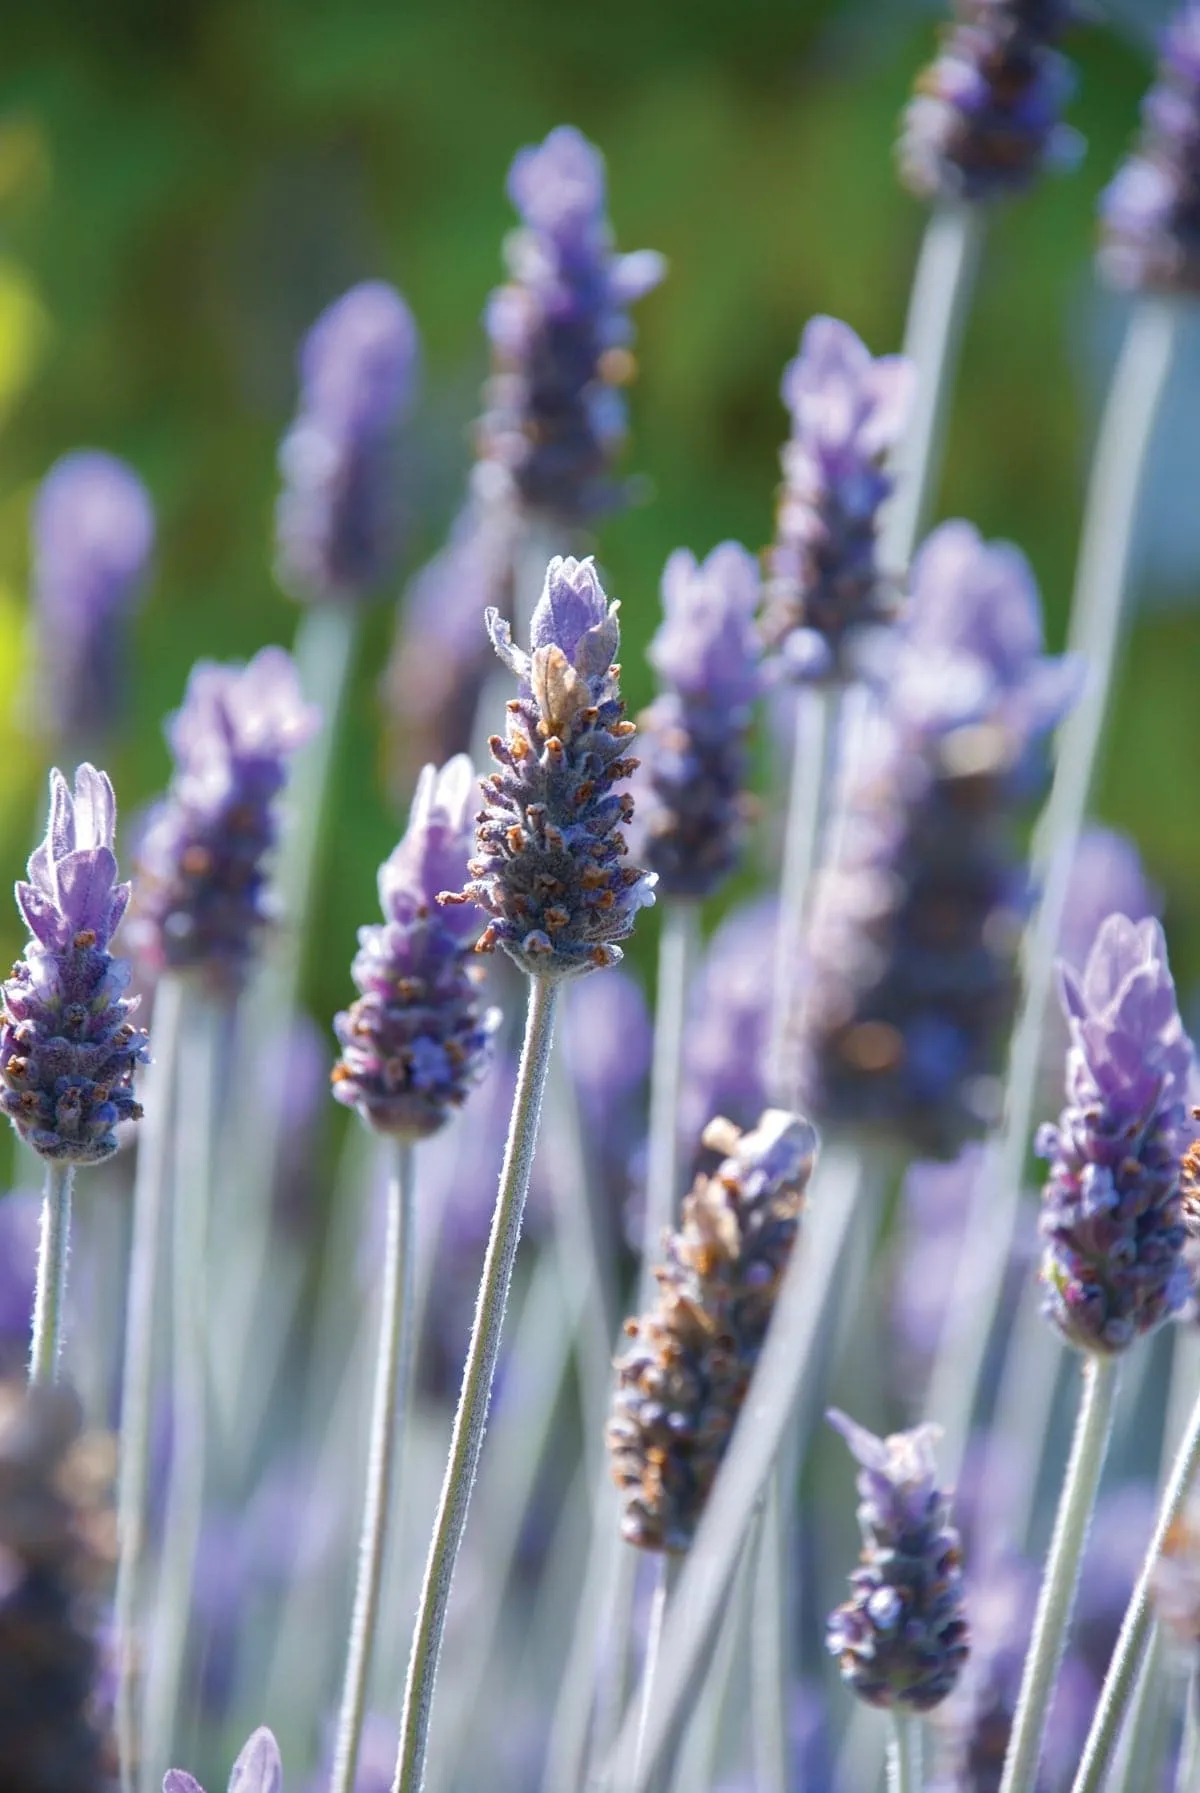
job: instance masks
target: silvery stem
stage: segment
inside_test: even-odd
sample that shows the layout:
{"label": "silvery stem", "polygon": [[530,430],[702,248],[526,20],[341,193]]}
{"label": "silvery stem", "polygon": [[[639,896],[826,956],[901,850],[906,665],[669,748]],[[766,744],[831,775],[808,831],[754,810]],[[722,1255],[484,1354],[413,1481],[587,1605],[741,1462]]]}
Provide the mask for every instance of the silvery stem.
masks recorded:
{"label": "silvery stem", "polygon": [[1074,1605],[1080,1561],[1090,1523],[1111,1429],[1113,1408],[1119,1377],[1119,1360],[1090,1357],[1085,1361],[1081,1402],[1027,1656],[999,1793],[1033,1793],[1047,1718]]}
{"label": "silvery stem", "polygon": [[652,1707],[672,1566],[670,1559],[664,1553],[655,1565],[655,1579],[648,1624],[642,1671],[637,1733],[635,1741],[635,1774],[639,1772],[649,1714]]}
{"label": "silvery stem", "polygon": [[1150,1591],[1152,1578],[1167,1535],[1181,1515],[1200,1466],[1200,1400],[1198,1396],[1176,1456],[1144,1563],[1123,1620],[1071,1793],[1100,1793],[1148,1642],[1152,1618]]}
{"label": "silvery stem", "polygon": [[1060,729],[1052,789],[1034,839],[1033,867],[1041,892],[1023,943],[1024,996],[1011,1042],[1004,1119],[980,1166],[964,1236],[977,1243],[958,1268],[931,1386],[928,1410],[945,1428],[941,1459],[951,1480],[960,1466],[1015,1230],[1036,1099],[1041,1034],[1072,865],[1086,810],[1109,701],[1131,580],[1135,527],[1154,426],[1174,356],[1179,314],[1164,301],[1142,300],[1133,315],[1108,398],[1091,475],[1071,617],[1069,645],[1086,657],[1086,680],[1078,703]]}
{"label": "silvery stem", "polygon": [[1110,1793],[1145,1793],[1146,1787],[1161,1787],[1162,1771],[1173,1729],[1170,1694],[1175,1691],[1164,1655],[1161,1634],[1156,1626],[1152,1633],[1107,1782]]}
{"label": "silvery stem", "polygon": [[755,1543],[750,1626],[752,1721],[756,1793],[789,1793],[789,1695],[791,1684],[791,1563],[789,1509],[793,1488],[792,1477],[786,1474],[786,1460],[791,1454],[785,1441],[769,1482],[764,1510]]}
{"label": "silvery stem", "polygon": [[487,1414],[531,1170],[550,1055],[558,985],[538,977],[530,982],[526,1029],[508,1137],[447,1464],[420,1596],[406,1683],[393,1793],[420,1793],[423,1784],[429,1725],[439,1658],[454,1569],[463,1536],[487,1420]]}
{"label": "silvery stem", "polygon": [[921,1793],[923,1782],[923,1737],[920,1718],[894,1711],[891,1717],[891,1733],[888,1744],[887,1771],[887,1793]]}
{"label": "silvery stem", "polygon": [[117,1668],[116,1731],[123,1793],[133,1793],[137,1742],[136,1687],[136,1629],[139,1567],[144,1535],[154,1362],[155,1298],[162,1217],[171,1195],[175,1073],[184,1008],[184,984],[178,976],[167,973],[158,982],[152,1017],[153,1057],[146,1076],[136,1162],[118,1444],[117,1528],[118,1562],[114,1609]]}
{"label": "silvery stem", "polygon": [[414,1295],[413,1148],[410,1140],[387,1140],[390,1159],[387,1192],[386,1224],[377,1354],[356,1584],[329,1793],[353,1793],[379,1607],[403,1410],[406,1404],[413,1346]]}
{"label": "silvery stem", "polygon": [[57,1381],[63,1324],[71,1223],[71,1210],[74,1164],[48,1161],[46,1165],[30,1351],[29,1381],[31,1385],[45,1385]]}

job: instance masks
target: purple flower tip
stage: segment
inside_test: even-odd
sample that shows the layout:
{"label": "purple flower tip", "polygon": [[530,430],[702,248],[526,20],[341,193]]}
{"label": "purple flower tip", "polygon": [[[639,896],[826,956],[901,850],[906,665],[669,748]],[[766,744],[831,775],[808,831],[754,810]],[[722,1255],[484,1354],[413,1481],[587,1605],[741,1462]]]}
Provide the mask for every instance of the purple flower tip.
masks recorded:
{"label": "purple flower tip", "polygon": [[606,199],[605,165],[602,155],[574,126],[564,125],[552,130],[542,144],[527,146],[515,155],[507,180],[507,195],[528,226],[558,235],[601,218]]}
{"label": "purple flower tip", "polygon": [[[279,1749],[273,1733],[266,1727],[260,1727],[251,1735],[236,1759],[228,1785],[228,1793],[282,1793],[283,1772]],[[205,1793],[190,1774],[182,1770],[170,1769],[164,1777],[162,1793]]]}
{"label": "purple flower tip", "polygon": [[1194,0],[1183,6],[1165,33],[1158,77],[1142,105],[1142,134],[1136,149],[1100,198],[1102,234],[1098,265],[1112,284],[1125,290],[1200,293],[1200,206],[1196,203],[1200,176],[1200,5]]}
{"label": "purple flower tip", "polygon": [[65,951],[79,933],[91,932],[96,950],[105,951],[128,903],[131,885],[118,883],[114,844],[116,813],[115,796],[108,776],[87,763],[76,769],[74,795],[57,768],[50,774],[50,809],[46,835],[28,860],[28,882],[16,883],[17,905],[36,940],[50,951]]}

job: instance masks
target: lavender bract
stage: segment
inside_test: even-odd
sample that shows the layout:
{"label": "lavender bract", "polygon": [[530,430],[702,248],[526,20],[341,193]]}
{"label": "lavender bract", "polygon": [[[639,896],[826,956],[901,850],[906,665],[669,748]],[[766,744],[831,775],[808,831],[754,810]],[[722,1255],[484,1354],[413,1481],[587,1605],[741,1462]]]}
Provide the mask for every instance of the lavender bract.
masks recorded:
{"label": "lavender bract", "polygon": [[289,757],[310,738],[319,723],[318,711],[304,703],[294,663],[284,650],[269,646],[245,666],[200,662],[192,669],[182,707],[167,722],[167,736],[176,761],[170,791],[153,812],[141,842],[131,937],[138,953],[152,969],[201,973],[215,988],[237,992],[246,981],[262,931],[272,919],[267,896],[266,860],[279,839],[278,797],[286,783]]}
{"label": "lavender bract", "polygon": [[926,1713],[941,1703],[952,1690],[967,1659],[968,1645],[958,1534],[949,1524],[949,1500],[937,1486],[933,1447],[939,1429],[926,1425],[882,1440],[834,1409],[828,1417],[846,1440],[858,1464],[859,1518],[864,1540],[859,1566],[851,1576],[852,1596],[829,1617],[826,1648],[837,1658],[842,1677],[858,1697],[874,1706]]}
{"label": "lavender bract", "polygon": [[746,741],[754,702],[761,688],[761,645],[754,619],[761,595],[757,562],[739,543],[727,542],[714,549],[701,565],[688,550],[678,550],[668,559],[661,584],[665,619],[649,646],[648,657],[666,687],[638,720],[643,739],[643,774],[640,784],[639,844],[649,868],[657,874],[663,895],[702,899],[711,895],[736,868],[749,809]]}
{"label": "lavender bract", "polygon": [[1136,149],[1101,196],[1099,268],[1114,286],[1128,291],[1200,294],[1200,4],[1190,0],[1180,10],[1165,33],[1158,78],[1143,102],[1141,137]]}
{"label": "lavender bract", "polygon": [[333,1094],[377,1131],[418,1139],[437,1131],[464,1101],[485,1068],[500,1012],[480,1008],[478,967],[470,961],[479,918],[472,909],[439,906],[438,891],[463,879],[470,850],[474,775],[467,755],[459,755],[439,771],[428,765],[421,774],[406,834],[379,872],[379,897],[386,922],[361,929],[352,974],[361,997],[333,1023],[343,1054],[331,1073]]}
{"label": "lavender bract", "polygon": [[142,1114],[133,1094],[133,1071],[148,1058],[147,1036],[129,1019],[137,1004],[123,997],[131,976],[128,963],[107,950],[130,898],[130,884],[119,882],[113,846],[117,807],[108,777],[87,763],[77,769],[73,796],[57,769],[50,776],[51,801],[46,837],[28,860],[28,881],[16,884],[16,901],[32,937],[3,987],[3,1020],[0,1026],[0,1071],[4,1109],[26,1143],[46,1159],[78,1164],[99,1162],[116,1150],[115,1126]]}
{"label": "lavender bract", "polygon": [[69,453],[56,462],[41,483],[32,513],[33,599],[38,628],[38,696],[50,729],[59,741],[78,742],[104,735],[115,723],[123,687],[126,624],[145,573],[154,543],[154,516],[146,489],[129,467],[108,453],[86,450]]}
{"label": "lavender bract", "polygon": [[1062,999],[1071,1035],[1066,1067],[1066,1103],[1058,1124],[1039,1129],[1037,1151],[1051,1162],[1040,1223],[1044,1246],[1041,1274],[1048,1315],[1071,1343],[1104,1356],[1122,1351],[1185,1305],[1191,1283],[1182,1254],[1186,1236],[1181,1214],[1180,1157],[1189,1138],[1186,1098],[1194,1057],[1180,1020],[1161,927],[1153,920],[1136,924],[1123,916],[1112,916],[1102,925],[1082,976],[1060,966]]}
{"label": "lavender bract", "polygon": [[492,294],[485,319],[493,354],[493,374],[486,392],[488,409],[478,425],[479,451],[487,478],[501,474],[525,509],[568,523],[585,523],[620,502],[625,494],[612,469],[625,437],[625,408],[619,390],[635,373],[627,307],[661,282],[666,265],[656,252],[616,255],[607,216],[603,157],[573,126],[553,130],[542,144],[521,150],[510,168],[507,190],[523,221],[505,245],[510,281]]}
{"label": "lavender bract", "polygon": [[396,548],[395,437],[414,392],[418,352],[416,327],[401,295],[383,281],[368,281],[354,287],[323,311],[306,338],[300,353],[300,406],[279,453],[283,484],[276,511],[277,566],[281,582],[293,596],[306,600],[351,603],[367,597],[393,569]]}
{"label": "lavender bract", "polygon": [[956,22],[946,28],[938,56],[918,80],[916,94],[906,110],[897,156],[903,184],[923,198],[974,204],[994,201],[1027,190],[1045,169],[1071,162],[1077,153],[1076,135],[1062,124],[1062,113],[1074,90],[1074,70],[1055,47],[1082,12],[1077,0],[955,0]]}
{"label": "lavender bract", "polygon": [[[282,1793],[282,1766],[278,1746],[272,1733],[267,1727],[260,1727],[249,1738],[239,1754],[230,1775],[227,1793]],[[186,1771],[171,1768],[164,1777],[162,1793],[204,1793],[198,1782]]]}
{"label": "lavender bract", "polygon": [[531,654],[513,646],[509,625],[491,608],[485,620],[497,654],[520,681],[520,696],[509,703],[506,737],[493,736],[488,744],[500,770],[483,783],[484,805],[477,819],[476,855],[469,863],[470,880],[461,893],[442,892],[441,902],[474,902],[491,917],[476,949],[489,952],[498,944],[531,977],[562,978],[615,964],[622,956],[617,942],[629,936],[638,910],[654,901],[654,876],[623,862],[627,847],[619,826],[632,820],[633,798],[612,788],[638,765],[623,755],[636,726],[625,719],[614,659],[619,640],[616,604],[609,605],[590,560],[554,558],[531,622]]}
{"label": "lavender bract", "polygon": [[889,620],[895,608],[894,596],[876,561],[878,515],[893,486],[883,464],[905,427],[913,388],[913,366],[902,356],[873,357],[852,329],[832,317],[815,317],[805,327],[798,355],[783,372],[782,398],[792,416],[792,433],[782,452],[783,481],[778,500],[775,541],[768,554],[764,634],[769,644],[780,649],[789,670],[801,679],[846,678],[847,656],[862,628]]}
{"label": "lavender bract", "polygon": [[767,1110],[753,1131],[743,1134],[727,1120],[712,1121],[704,1142],[724,1156],[713,1175],[699,1177],[684,1202],[682,1225],[667,1241],[667,1263],[656,1270],[660,1290],[653,1310],[626,1325],[632,1344],[616,1362],[617,1386],[606,1436],[614,1477],[626,1500],[621,1537],[644,1550],[679,1552],[688,1550],[747,1391],[797,1235],[816,1148],[816,1135],[805,1121],[779,1110]]}

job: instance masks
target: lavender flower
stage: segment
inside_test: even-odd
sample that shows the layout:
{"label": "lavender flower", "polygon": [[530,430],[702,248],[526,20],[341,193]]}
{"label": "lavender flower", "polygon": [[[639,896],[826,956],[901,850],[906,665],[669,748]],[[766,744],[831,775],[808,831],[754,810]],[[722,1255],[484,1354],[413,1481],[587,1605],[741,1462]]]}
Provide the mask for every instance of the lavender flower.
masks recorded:
{"label": "lavender flower", "polygon": [[74,451],[57,461],[43,480],[34,505],[32,525],[33,595],[38,627],[39,713],[59,741],[77,741],[104,735],[117,720],[124,672],[126,623],[145,572],[154,542],[154,516],[145,486],[123,462],[101,451]]}
{"label": "lavender flower", "polygon": [[129,1020],[136,1004],[122,997],[131,977],[128,963],[107,951],[129,900],[130,885],[120,883],[113,848],[117,806],[108,776],[86,763],[76,771],[73,796],[57,769],[50,776],[51,801],[46,837],[27,862],[29,881],[16,884],[16,901],[32,937],[3,988],[3,1019],[0,1025],[0,1072],[4,1108],[24,1140],[44,1158],[78,1164],[98,1162],[116,1150],[115,1128],[120,1121],[140,1118],[141,1110],[133,1096],[133,1070],[148,1057],[147,1036]]}
{"label": "lavender flower", "polygon": [[198,971],[217,988],[237,992],[248,975],[261,932],[271,919],[266,893],[266,861],[279,836],[278,797],[286,781],[288,759],[317,729],[319,712],[304,703],[294,663],[284,650],[269,646],[245,666],[199,661],[190,675],[182,707],[167,722],[167,736],[176,760],[170,791],[153,812],[140,845],[137,894],[131,930],[137,952],[152,970]]}
{"label": "lavender flower", "polygon": [[900,355],[873,358],[853,330],[832,317],[815,317],[804,329],[798,356],[784,371],[781,396],[792,417],[792,435],[782,451],[783,482],[778,501],[775,543],[769,552],[764,634],[796,676],[804,679],[845,678],[848,654],[861,628],[887,620],[893,612],[893,595],[875,560],[879,511],[893,485],[882,465],[905,427],[913,389],[913,365]]}
{"label": "lavender flower", "polygon": [[391,571],[395,556],[394,446],[396,430],[412,399],[418,352],[415,324],[401,296],[385,282],[369,281],[353,287],[321,314],[302,345],[299,365],[301,390],[299,412],[280,449],[280,465],[284,483],[276,511],[277,563],[280,580],[296,597],[349,604],[368,596]]}
{"label": "lavender flower", "polygon": [[766,1335],[775,1298],[797,1237],[817,1136],[805,1121],[779,1110],[767,1110],[754,1131],[743,1134],[727,1120],[712,1121],[704,1141],[725,1156],[714,1175],[698,1177],[684,1204],[681,1229],[667,1240],[667,1263],[656,1271],[660,1290],[653,1310],[626,1325],[633,1344],[616,1362],[617,1383],[607,1435],[614,1478],[626,1497],[621,1536],[643,1550],[682,1552],[688,1549],[730,1437]]}
{"label": "lavender flower", "polygon": [[927,1712],[941,1703],[953,1689],[968,1655],[958,1533],[949,1525],[949,1497],[937,1487],[933,1450],[939,1429],[927,1424],[882,1440],[834,1409],[828,1417],[845,1438],[861,1468],[857,1482],[864,1544],[859,1567],[851,1576],[852,1596],[829,1617],[826,1648],[838,1659],[841,1675],[857,1696],[873,1706]]}
{"label": "lavender flower", "polygon": [[1182,1029],[1160,924],[1113,915],[1101,926],[1082,977],[1060,965],[1062,999],[1072,1037],[1066,1065],[1066,1104],[1058,1124],[1039,1129],[1037,1153],[1051,1161],[1040,1225],[1045,1244],[1041,1272],[1048,1315],[1072,1344],[1103,1355],[1122,1351],[1182,1307],[1189,1293],[1180,1198],[1180,1156],[1188,1138],[1185,1097],[1193,1065],[1192,1047]]}
{"label": "lavender flower", "polygon": [[[282,1766],[278,1746],[272,1733],[267,1727],[260,1727],[251,1736],[241,1750],[230,1775],[228,1793],[282,1793]],[[205,1793],[190,1774],[182,1770],[171,1768],[164,1777],[162,1793]]]}
{"label": "lavender flower", "polygon": [[926,199],[986,203],[1025,191],[1045,169],[1071,163],[1078,153],[1078,138],[1060,120],[1074,87],[1074,71],[1055,47],[1083,11],[1077,0],[955,0],[956,22],[946,29],[938,57],[919,79],[916,95],[907,109],[897,152],[901,178],[910,190]]}
{"label": "lavender flower", "polygon": [[1200,4],[1187,0],[1165,33],[1158,79],[1143,102],[1141,139],[1136,149],[1100,198],[1101,241],[1099,268],[1113,285],[1124,290],[1200,294]]}
{"label": "lavender flower", "polygon": [[428,765],[421,774],[406,834],[379,872],[379,896],[386,922],[361,929],[352,975],[361,995],[351,1008],[337,1016],[333,1025],[343,1053],[332,1073],[333,1094],[377,1131],[417,1138],[436,1132],[464,1101],[486,1065],[491,1037],[500,1021],[499,1011],[480,1009],[477,966],[469,962],[479,918],[473,910],[439,906],[436,894],[449,883],[462,882],[470,850],[473,772],[467,755],[459,755],[439,771]]}
{"label": "lavender flower", "polygon": [[1000,1064],[1016,998],[1016,945],[1028,901],[1028,881],[1018,843],[1024,807],[1045,783],[1045,738],[1072,701],[1077,678],[1074,663],[1044,657],[1037,590],[1025,560],[1010,546],[984,544],[968,524],[950,522],[931,534],[914,563],[911,608],[895,649],[882,718],[855,771],[839,853],[816,881],[804,999],[795,1029],[802,1100],[820,1120],[882,1129],[925,1157],[950,1158],[997,1115]]}
{"label": "lavender flower", "polygon": [[462,893],[442,893],[441,902],[476,902],[491,918],[476,950],[491,951],[498,944],[531,976],[560,978],[615,964],[622,956],[617,942],[629,936],[638,910],[654,901],[654,876],[622,863],[627,847],[619,825],[632,819],[632,798],[611,788],[635,769],[637,761],[622,757],[636,726],[625,719],[614,658],[619,640],[616,604],[609,605],[590,562],[556,558],[549,563],[544,590],[531,619],[531,655],[513,646],[509,626],[493,608],[486,613],[487,627],[497,654],[520,681],[520,696],[509,704],[506,740],[494,735],[488,744],[500,770],[483,784],[484,806],[477,819],[477,856],[469,862],[470,880]]}
{"label": "lavender flower", "polygon": [[668,559],[661,584],[665,619],[651,643],[648,656],[666,688],[638,721],[645,740],[641,850],[667,896],[703,899],[712,894],[737,866],[748,811],[746,741],[753,703],[761,688],[761,644],[755,624],[760,592],[757,562],[741,545],[728,541],[712,551],[701,566],[687,550],[678,550]]}
{"label": "lavender flower", "polygon": [[603,157],[576,129],[565,125],[551,132],[543,143],[518,152],[508,176],[508,192],[523,221],[505,245],[510,281],[492,294],[485,319],[493,353],[493,375],[487,390],[488,408],[478,427],[481,463],[476,482],[509,484],[523,507],[565,523],[585,523],[620,502],[625,494],[612,469],[625,437],[625,409],[619,390],[635,374],[627,307],[657,286],[666,269],[656,252],[616,255],[607,216]]}

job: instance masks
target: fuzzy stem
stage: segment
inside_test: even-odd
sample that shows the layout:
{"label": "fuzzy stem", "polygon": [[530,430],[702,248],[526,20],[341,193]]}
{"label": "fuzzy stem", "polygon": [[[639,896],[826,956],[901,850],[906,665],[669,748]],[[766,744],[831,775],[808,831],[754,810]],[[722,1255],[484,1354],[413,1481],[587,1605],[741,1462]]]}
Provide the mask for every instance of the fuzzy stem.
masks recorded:
{"label": "fuzzy stem", "polygon": [[963,1259],[956,1275],[927,1408],[945,1427],[941,1459],[952,1480],[960,1466],[1015,1233],[1037,1089],[1041,1035],[1074,855],[1087,807],[1097,752],[1103,732],[1132,573],[1135,527],[1154,426],[1173,362],[1179,313],[1163,301],[1143,300],[1135,310],[1109,394],[1091,475],[1071,617],[1069,645],[1087,657],[1087,676],[1080,699],[1060,730],[1053,785],[1034,840],[1033,865],[1042,894],[1027,929],[1023,952],[1025,994],[1011,1043],[1004,1120],[978,1172],[965,1234],[976,1246]]}
{"label": "fuzzy stem", "polygon": [[207,1294],[205,1268],[217,1114],[217,1077],[226,1016],[225,1005],[194,991],[179,1044],[176,1104],[174,1191],[171,1221],[171,1298],[172,1328],[171,1449],[153,1639],[148,1658],[143,1749],[145,1786],[158,1787],[168,1767],[181,1701],[194,1573],[203,1520],[207,1439],[207,1380],[206,1357]]}
{"label": "fuzzy stem", "polygon": [[558,985],[544,978],[531,979],[525,1037],[493,1221],[487,1249],[446,1470],[420,1596],[406,1683],[393,1793],[421,1793],[428,1734],[438,1664],[453,1574],[467,1519],[470,1498],[483,1441],[504,1316],[529,1182],[551,1049]]}
{"label": "fuzzy stem", "polygon": [[923,1781],[923,1738],[920,1719],[894,1711],[891,1720],[891,1735],[888,1743],[887,1793],[921,1793]]}
{"label": "fuzzy stem", "polygon": [[1110,1793],[1145,1793],[1146,1787],[1160,1787],[1163,1779],[1163,1768],[1173,1727],[1169,1695],[1173,1691],[1172,1678],[1163,1657],[1163,1644],[1159,1629],[1154,1627],[1107,1782]]}
{"label": "fuzzy stem", "polygon": [[1100,1793],[1135,1681],[1147,1648],[1152,1618],[1149,1588],[1168,1533],[1179,1519],[1200,1466],[1200,1397],[1197,1401],[1174,1462],[1144,1563],[1123,1620],[1071,1793]]}
{"label": "fuzzy stem", "polygon": [[672,899],[664,905],[659,950],[651,1085],[646,1197],[638,1291],[638,1312],[645,1310],[655,1290],[654,1267],[661,1259],[663,1235],[675,1222],[680,1177],[678,1119],[688,988],[699,942],[699,917],[697,905],[688,899]]}
{"label": "fuzzy stem", "polygon": [[1113,1407],[1119,1376],[1120,1360],[1089,1357],[1084,1365],[1082,1397],[1041,1590],[1008,1749],[1000,1793],[1033,1793],[1046,1721],[1067,1636],[1076,1591],[1080,1560],[1086,1539],[1111,1430]]}
{"label": "fuzzy stem", "polygon": [[156,1286],[162,1218],[171,1195],[175,1076],[184,1006],[184,984],[177,975],[167,973],[158,982],[152,1018],[153,1055],[143,1093],[144,1114],[137,1149],[120,1412],[117,1505],[118,1564],[114,1608],[117,1667],[116,1730],[123,1793],[133,1793],[137,1729],[136,1704],[136,1626],[139,1567],[144,1535],[153,1382]]}
{"label": "fuzzy stem", "polygon": [[46,1163],[31,1341],[29,1379],[31,1385],[51,1384],[58,1380],[58,1364],[61,1345],[69,1250],[74,1164],[51,1162]]}
{"label": "fuzzy stem", "polygon": [[649,1716],[652,1707],[662,1639],[663,1627],[673,1567],[669,1558],[662,1554],[655,1565],[655,1578],[648,1624],[642,1669],[637,1731],[635,1743],[635,1774],[639,1772]]}
{"label": "fuzzy stem", "polygon": [[911,419],[890,465],[896,488],[882,518],[879,549],[881,565],[895,577],[903,577],[928,520],[940,474],[952,391],[986,229],[983,208],[944,204],[933,212],[925,231],[912,289],[903,349],[916,368],[916,389]]}
{"label": "fuzzy stem", "polygon": [[353,1793],[379,1606],[402,1412],[406,1402],[412,1351],[414,1304],[413,1195],[413,1147],[409,1140],[389,1140],[390,1162],[387,1191],[386,1226],[378,1342],[356,1586],[329,1793]]}
{"label": "fuzzy stem", "polygon": [[789,1699],[791,1684],[791,1564],[790,1533],[791,1478],[785,1474],[785,1461],[790,1455],[786,1440],[771,1478],[754,1551],[750,1646],[751,1666],[752,1732],[754,1747],[755,1785],[757,1793],[789,1793]]}

